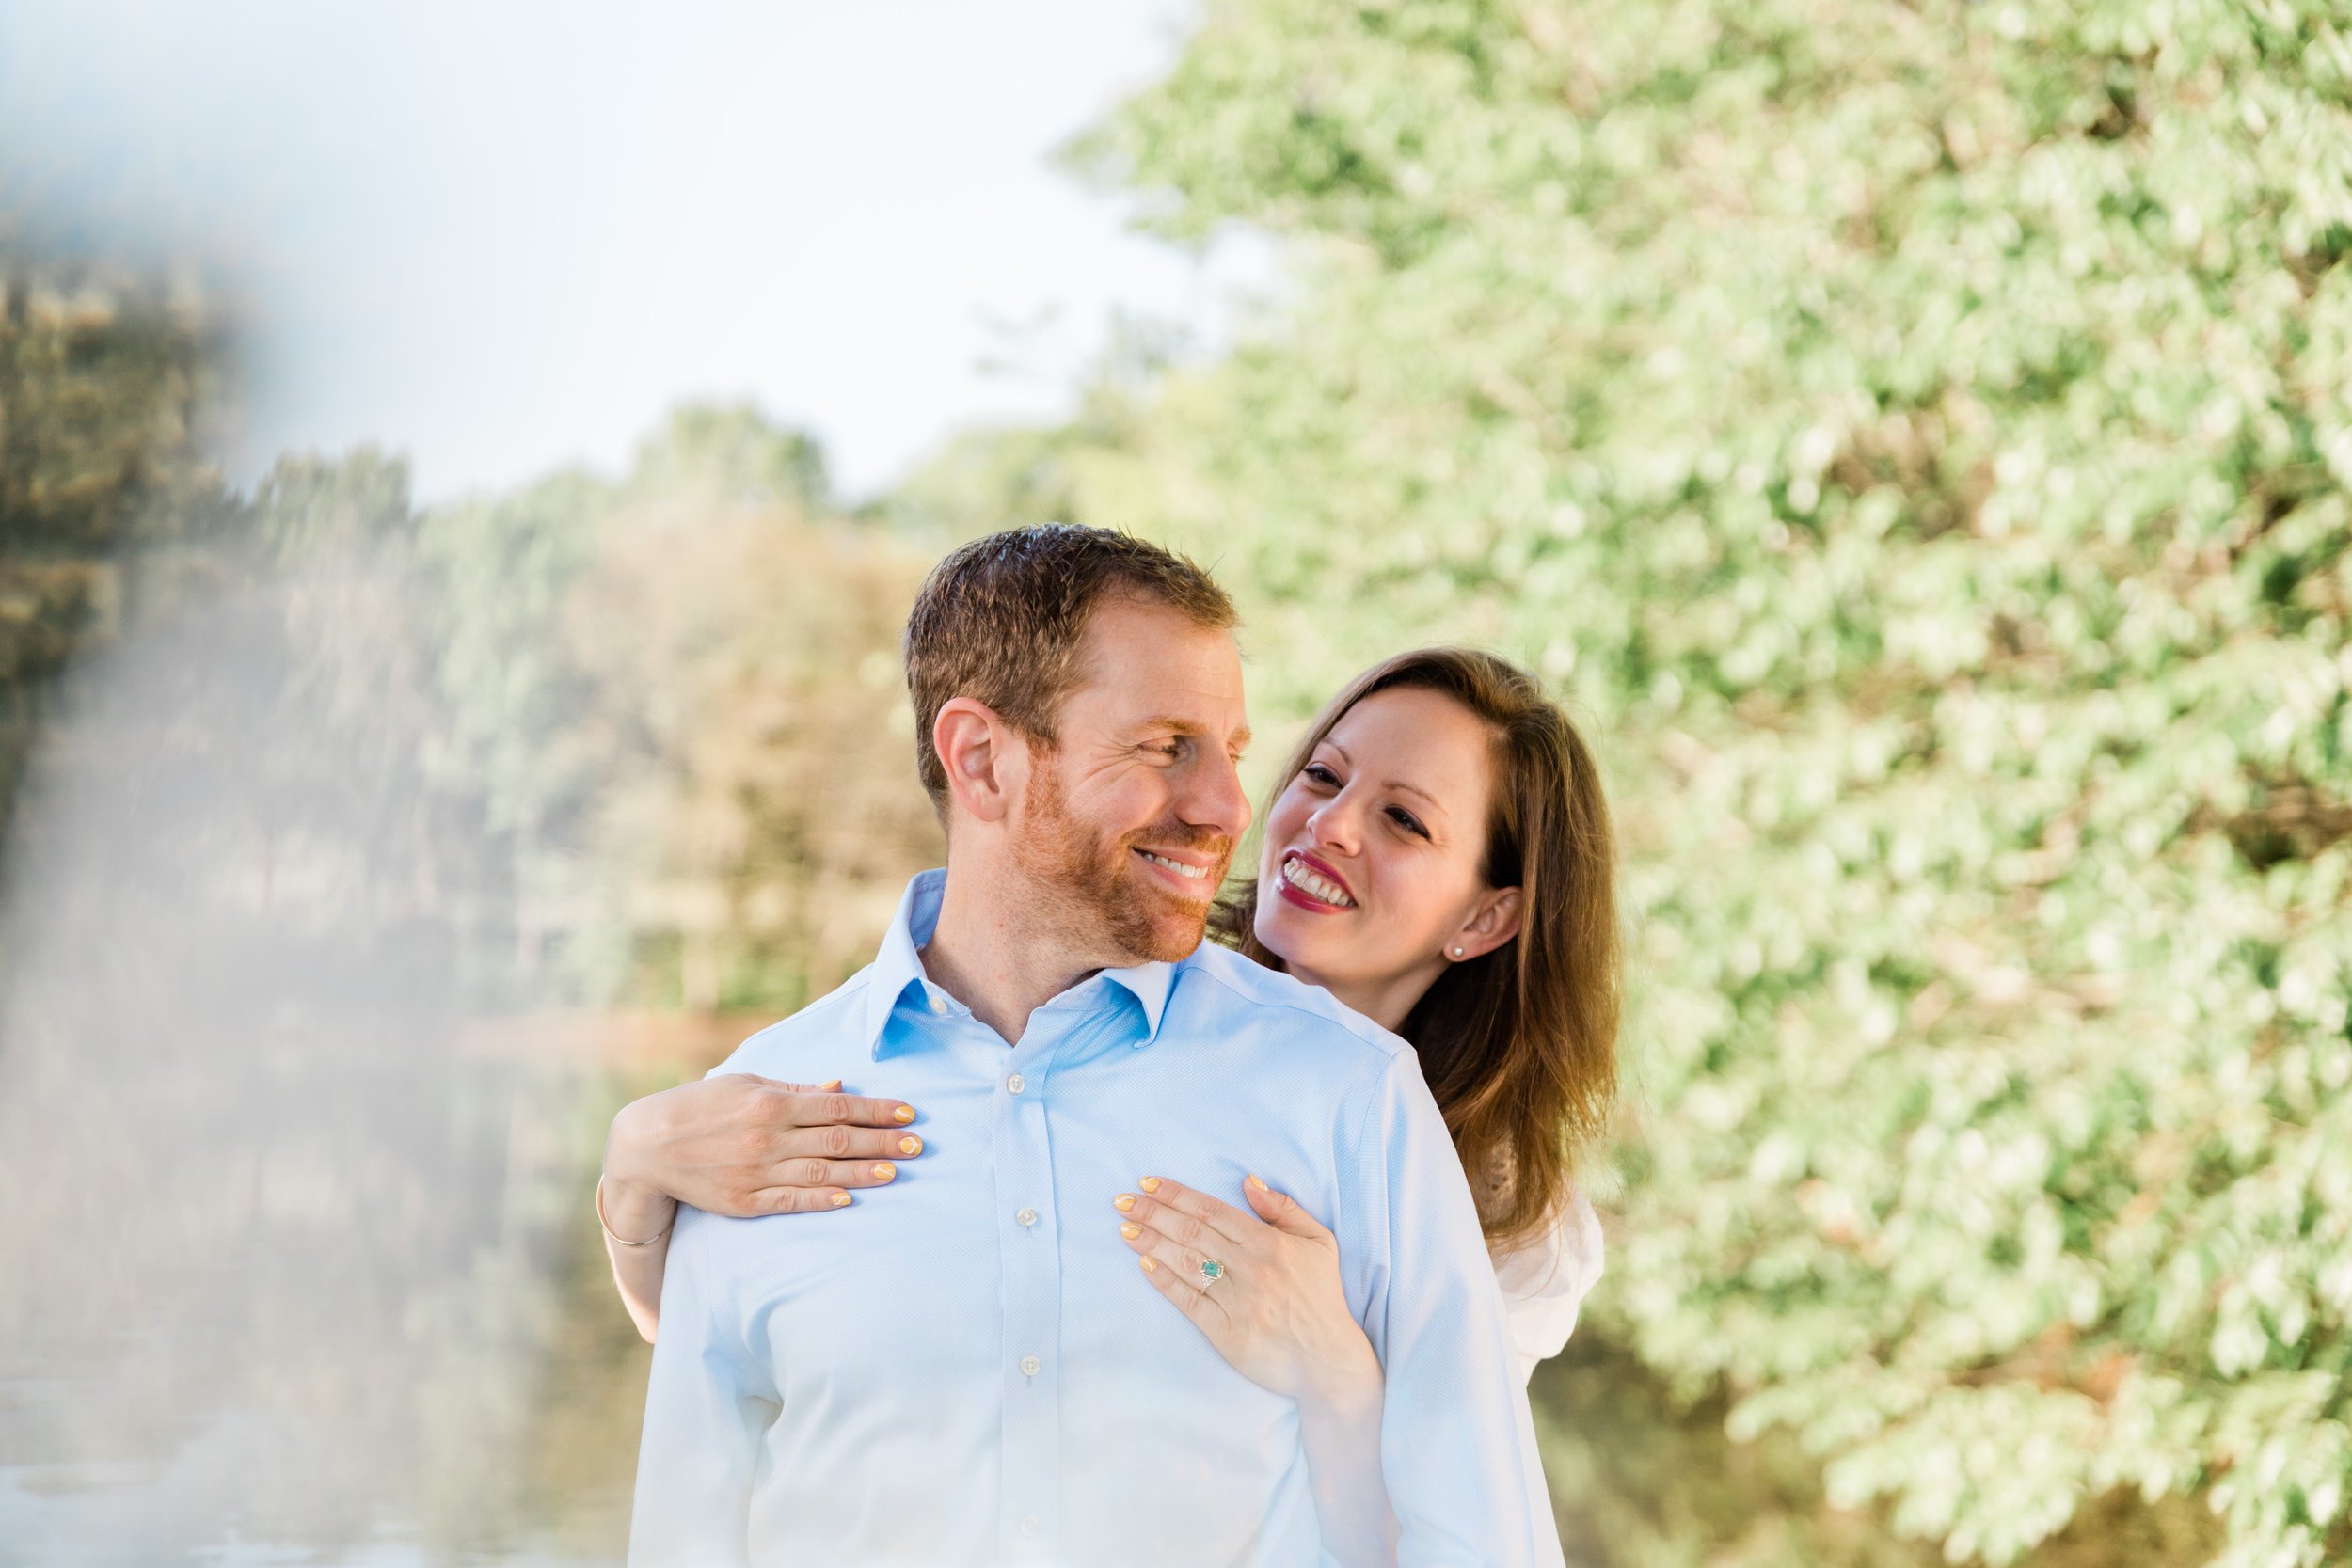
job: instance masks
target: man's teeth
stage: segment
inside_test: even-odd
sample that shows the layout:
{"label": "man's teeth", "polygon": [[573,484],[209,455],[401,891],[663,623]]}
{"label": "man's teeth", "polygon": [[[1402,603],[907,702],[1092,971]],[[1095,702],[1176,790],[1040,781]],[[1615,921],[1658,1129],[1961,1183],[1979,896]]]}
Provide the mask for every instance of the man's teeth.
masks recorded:
{"label": "man's teeth", "polygon": [[1341,907],[1352,907],[1354,902],[1344,890],[1308,868],[1302,862],[1292,860],[1284,863],[1281,873],[1285,879],[1321,901]]}
{"label": "man's teeth", "polygon": [[1191,879],[1203,879],[1209,876],[1212,868],[1207,866],[1193,866],[1147,851],[1139,851],[1147,860],[1174,871]]}

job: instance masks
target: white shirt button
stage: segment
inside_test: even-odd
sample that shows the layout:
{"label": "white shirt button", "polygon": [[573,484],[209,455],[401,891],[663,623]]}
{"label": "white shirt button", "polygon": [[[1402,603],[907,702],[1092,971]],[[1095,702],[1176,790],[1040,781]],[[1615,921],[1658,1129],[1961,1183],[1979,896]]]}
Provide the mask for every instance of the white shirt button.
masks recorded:
{"label": "white shirt button", "polygon": [[1006,1081],[1006,1085],[1009,1092],[1017,1095],[1023,1092],[1025,1086],[1025,1077],[1018,1073],[1014,1073]]}
{"label": "white shirt button", "polygon": [[1036,1355],[1029,1355],[1022,1358],[1019,1364],[1022,1371],[1026,1375],[1034,1377],[1041,1370],[1041,1363]]}
{"label": "white shirt button", "polygon": [[1041,1522],[1036,1516],[1025,1516],[1020,1522],[1019,1529],[1025,1537],[1035,1537],[1040,1534],[1041,1528]]}
{"label": "white shirt button", "polygon": [[947,1004],[944,998],[936,994],[931,994],[929,1000],[929,1008],[934,1015],[945,1015],[947,1010]]}
{"label": "white shirt button", "polygon": [[1035,1226],[1039,1218],[1038,1212],[1034,1208],[1024,1208],[1018,1211],[1016,1217],[1019,1223],[1025,1227]]}

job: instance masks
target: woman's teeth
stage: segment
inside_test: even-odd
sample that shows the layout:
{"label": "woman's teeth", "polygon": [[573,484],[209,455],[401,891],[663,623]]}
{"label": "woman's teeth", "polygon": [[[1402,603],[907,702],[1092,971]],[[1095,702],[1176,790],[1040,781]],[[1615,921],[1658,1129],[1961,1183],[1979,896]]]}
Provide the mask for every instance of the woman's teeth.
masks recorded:
{"label": "woman's teeth", "polygon": [[1139,851],[1147,860],[1192,879],[1204,879],[1210,875],[1211,867],[1190,865],[1147,851]]}
{"label": "woman's teeth", "polygon": [[1284,879],[1318,900],[1339,907],[1353,907],[1354,901],[1343,889],[1306,867],[1303,863],[1294,859],[1284,862],[1280,872]]}

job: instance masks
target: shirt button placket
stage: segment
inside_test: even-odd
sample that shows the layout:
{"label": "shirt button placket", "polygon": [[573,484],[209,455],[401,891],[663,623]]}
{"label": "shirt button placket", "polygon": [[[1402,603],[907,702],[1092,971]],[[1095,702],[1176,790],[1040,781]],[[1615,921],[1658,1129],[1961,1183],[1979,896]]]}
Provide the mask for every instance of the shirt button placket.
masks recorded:
{"label": "shirt button placket", "polygon": [[1005,1384],[999,1515],[1000,1553],[1008,1561],[1036,1562],[1053,1556],[1058,1532],[1060,1475],[1058,1361],[1061,1297],[1057,1228],[1050,1201],[1052,1176],[1047,1088],[1059,1036],[1025,1042],[1008,1062],[994,1106],[994,1160],[1004,1315],[1002,1346]]}

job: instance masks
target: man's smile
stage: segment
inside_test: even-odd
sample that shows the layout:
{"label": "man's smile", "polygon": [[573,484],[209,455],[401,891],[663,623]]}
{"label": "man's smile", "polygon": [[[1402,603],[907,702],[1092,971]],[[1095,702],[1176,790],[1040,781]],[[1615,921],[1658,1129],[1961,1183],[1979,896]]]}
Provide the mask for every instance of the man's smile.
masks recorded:
{"label": "man's smile", "polygon": [[1151,866],[1154,877],[1180,895],[1194,900],[1204,900],[1215,892],[1219,859],[1197,852],[1174,852],[1136,847],[1131,852]]}

